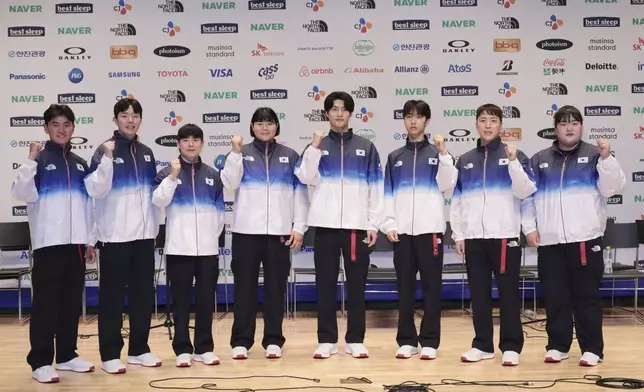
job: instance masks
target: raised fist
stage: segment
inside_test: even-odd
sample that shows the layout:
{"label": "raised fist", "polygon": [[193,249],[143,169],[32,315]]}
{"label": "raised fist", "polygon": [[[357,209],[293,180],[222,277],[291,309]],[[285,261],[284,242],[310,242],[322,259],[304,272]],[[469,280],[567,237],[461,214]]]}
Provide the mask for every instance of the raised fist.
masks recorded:
{"label": "raised fist", "polygon": [[609,142],[603,139],[597,139],[597,144],[600,156],[603,158],[607,158],[610,154],[610,146]]}
{"label": "raised fist", "polygon": [[180,159],[176,159],[171,162],[171,169],[169,177],[173,180],[176,180],[179,174],[181,168],[181,164],[179,160]]}
{"label": "raised fist", "polygon": [[442,135],[434,135],[433,138],[434,143],[437,148],[441,154],[445,154],[446,152],[445,144],[444,139]]}
{"label": "raised fist", "polygon": [[40,152],[43,148],[41,144],[37,142],[32,142],[30,143],[29,152],[29,159],[34,160],[37,158]]}
{"label": "raised fist", "polygon": [[313,134],[311,146],[317,148],[319,145],[323,137],[324,136],[322,131],[320,130],[316,130]]}
{"label": "raised fist", "polygon": [[112,140],[108,140],[110,141],[106,141],[103,145],[104,149],[104,155],[110,158],[113,158],[113,154],[115,147],[115,142]]}
{"label": "raised fist", "polygon": [[234,152],[239,153],[241,152],[242,148],[243,137],[241,136],[234,136],[231,141],[232,149]]}
{"label": "raised fist", "polygon": [[517,154],[517,150],[516,146],[512,145],[508,145],[505,149],[507,156],[510,161],[514,161],[516,158]]}

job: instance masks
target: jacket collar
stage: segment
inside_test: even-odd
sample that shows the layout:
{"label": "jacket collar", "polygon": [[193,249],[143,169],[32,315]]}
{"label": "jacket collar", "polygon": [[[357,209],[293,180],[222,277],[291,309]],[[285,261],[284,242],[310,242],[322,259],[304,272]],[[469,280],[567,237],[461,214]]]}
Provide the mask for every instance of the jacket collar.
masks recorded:
{"label": "jacket collar", "polygon": [[252,143],[255,148],[259,151],[263,153],[265,153],[267,148],[269,153],[273,151],[274,150],[277,143],[275,138],[267,142],[264,142],[256,138],[254,138]]}
{"label": "jacket collar", "polygon": [[344,132],[340,132],[332,130],[330,130],[328,135],[331,139],[335,140],[346,139],[351,139],[353,135],[353,128],[349,128],[348,130]]}
{"label": "jacket collar", "polygon": [[482,151],[486,148],[490,150],[496,150],[500,147],[502,142],[500,137],[497,137],[497,138],[493,140],[486,145],[482,145],[481,142],[481,138],[477,139],[477,150]]}
{"label": "jacket collar", "polygon": [[558,144],[558,140],[554,140],[552,144],[552,149],[561,154],[569,153],[570,154],[576,153],[580,148],[583,143],[581,139],[573,149],[564,151],[565,150],[561,150]]}
{"label": "jacket collar", "polygon": [[117,130],[115,130],[113,135],[113,139],[114,141],[120,143],[131,144],[135,143],[139,141],[139,135],[137,134],[131,139],[126,138],[124,135]]}
{"label": "jacket collar", "polygon": [[192,163],[188,162],[183,159],[181,155],[180,154],[178,159],[181,163],[182,170],[183,169],[191,170],[194,164],[195,171],[196,170],[197,170],[201,167],[202,161],[201,157],[199,155],[196,162]]}
{"label": "jacket collar", "polygon": [[64,155],[68,155],[71,149],[71,145],[72,144],[68,143],[64,146],[60,146],[50,140],[45,143],[45,146],[42,148],[50,152],[62,153]]}
{"label": "jacket collar", "polygon": [[427,135],[425,134],[422,140],[417,142],[412,142],[408,137],[406,140],[406,147],[411,150],[424,148],[430,144]]}

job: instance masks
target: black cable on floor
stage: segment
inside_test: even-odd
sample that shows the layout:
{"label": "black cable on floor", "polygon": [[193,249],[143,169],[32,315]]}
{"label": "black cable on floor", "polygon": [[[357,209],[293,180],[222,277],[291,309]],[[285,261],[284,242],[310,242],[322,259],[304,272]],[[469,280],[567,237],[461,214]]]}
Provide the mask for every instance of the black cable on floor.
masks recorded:
{"label": "black cable on floor", "polygon": [[[320,379],[286,375],[264,376],[254,376],[222,377],[178,377],[153,380],[149,382],[149,386],[156,389],[175,390],[195,390],[202,389],[206,390],[225,391],[250,392],[285,391],[293,390],[318,389],[325,389],[351,391],[358,392],[366,392],[362,389],[340,386],[304,386],[286,387],[264,388],[221,388],[216,384],[212,383],[208,383],[192,387],[180,387],[156,385],[164,382],[193,380],[208,381],[222,380],[226,381],[237,380],[243,380],[259,378],[281,378],[308,381],[316,383],[320,383]],[[365,377],[361,380],[368,380]]]}

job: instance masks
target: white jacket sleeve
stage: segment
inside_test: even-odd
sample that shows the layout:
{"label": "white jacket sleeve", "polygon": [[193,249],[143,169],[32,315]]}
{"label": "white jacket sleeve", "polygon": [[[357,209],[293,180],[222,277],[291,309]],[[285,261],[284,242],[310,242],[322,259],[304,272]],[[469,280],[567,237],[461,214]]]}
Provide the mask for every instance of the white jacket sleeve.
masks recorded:
{"label": "white jacket sleeve", "polygon": [[154,191],[152,197],[152,203],[156,206],[160,208],[165,208],[171,203],[178,184],[178,180],[172,180],[169,176],[164,178]]}
{"label": "white jacket sleeve", "polygon": [[461,207],[461,200],[462,188],[460,176],[460,159],[455,166],[458,173],[457,178],[456,184],[454,188],[450,209],[450,217],[449,219],[452,232],[452,239],[455,241],[459,241],[464,240],[464,236],[462,232],[461,223],[461,216],[462,212]]}
{"label": "white jacket sleeve", "polygon": [[304,185],[316,185],[320,183],[319,163],[321,158],[321,151],[317,148],[313,147],[309,145],[305,150],[297,165],[296,164],[295,174]]}
{"label": "white jacket sleeve", "polygon": [[393,180],[391,172],[391,168],[390,159],[388,158],[385,168],[384,183],[384,208],[383,219],[379,229],[386,234],[393,230],[397,231],[395,219],[395,198],[393,186]]}
{"label": "white jacket sleeve", "polygon": [[606,158],[599,158],[597,165],[597,169],[599,178],[597,182],[597,186],[603,197],[610,197],[622,191],[625,186],[627,181],[625,176],[617,159],[611,155]]}
{"label": "white jacket sleeve", "polygon": [[308,188],[294,175],[295,182],[294,187],[294,215],[293,230],[303,235],[305,234],[308,229],[307,222],[308,211],[309,207]]}
{"label": "white jacket sleeve", "polygon": [[17,170],[17,175],[12,183],[11,190],[12,195],[15,199],[29,203],[37,202],[39,195],[35,183],[35,178],[37,171],[38,163],[33,160],[29,160],[22,164]]}
{"label": "white jacket sleeve", "polygon": [[89,196],[95,199],[101,199],[105,198],[112,188],[113,174],[114,171],[113,166],[113,159],[103,155],[99,148],[93,157],[89,175],[85,177],[84,182]]}
{"label": "white jacket sleeve", "polygon": [[225,162],[224,167],[220,174],[222,182],[224,187],[232,190],[236,189],[240,186],[243,175],[243,166],[242,153],[231,151],[228,155]]}
{"label": "white jacket sleeve", "polygon": [[369,188],[368,205],[368,225],[370,226],[370,230],[379,231],[383,219],[384,205],[384,185],[382,169],[379,154],[374,144],[370,150],[369,158],[367,179]]}
{"label": "white jacket sleeve", "polygon": [[444,154],[446,155],[439,154],[439,164],[438,171],[436,176],[436,180],[438,187],[441,192],[446,192],[453,188],[456,184],[457,179],[458,175],[458,171],[455,167],[453,157],[449,154]]}
{"label": "white jacket sleeve", "polygon": [[515,160],[509,161],[508,166],[509,173],[512,183],[512,188],[514,196],[522,200],[533,194],[536,190],[536,185],[533,177],[529,159],[525,154],[520,151],[517,151],[517,155]]}
{"label": "white jacket sleeve", "polygon": [[534,196],[533,195],[521,200],[520,210],[522,230],[524,235],[531,233],[537,230],[536,213],[536,208],[534,200]]}

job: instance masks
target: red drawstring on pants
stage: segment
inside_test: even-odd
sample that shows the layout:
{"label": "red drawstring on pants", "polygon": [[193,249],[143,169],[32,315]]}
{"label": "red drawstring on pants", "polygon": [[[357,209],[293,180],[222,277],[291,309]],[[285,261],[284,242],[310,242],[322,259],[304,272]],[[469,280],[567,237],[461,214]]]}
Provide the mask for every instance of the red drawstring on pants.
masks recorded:
{"label": "red drawstring on pants", "polygon": [[506,257],[507,243],[507,239],[502,239],[501,246],[501,258],[500,273],[504,275],[506,268]]}
{"label": "red drawstring on pants", "polygon": [[356,230],[352,230],[351,233],[351,261],[356,261]]}
{"label": "red drawstring on pants", "polygon": [[585,240],[584,242],[580,242],[580,252],[581,264],[584,266],[586,266],[587,262],[586,257],[586,253]]}
{"label": "red drawstring on pants", "polygon": [[437,234],[435,233],[433,233],[433,255],[434,257],[438,257],[438,241]]}

